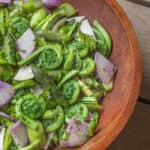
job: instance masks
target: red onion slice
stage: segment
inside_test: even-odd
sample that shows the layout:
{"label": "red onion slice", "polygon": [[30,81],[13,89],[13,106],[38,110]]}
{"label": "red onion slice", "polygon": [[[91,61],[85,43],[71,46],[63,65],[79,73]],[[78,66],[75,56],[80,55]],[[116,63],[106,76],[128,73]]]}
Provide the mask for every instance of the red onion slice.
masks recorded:
{"label": "red onion slice", "polygon": [[28,29],[16,42],[16,47],[21,57],[21,58],[25,59],[27,57],[34,51],[36,43],[35,36],[32,30],[30,29]]}
{"label": "red onion slice", "polygon": [[99,79],[102,80],[105,84],[109,83],[111,79],[112,79],[117,69],[117,67],[111,63],[111,62],[98,52],[97,51],[95,55],[95,59],[97,74]]}
{"label": "red onion slice", "polygon": [[11,3],[11,0],[0,0],[0,3],[9,4]]}
{"label": "red onion slice", "polygon": [[69,148],[79,146],[83,144],[87,141],[88,137],[88,123],[87,123],[83,121],[81,121],[76,118],[73,118],[71,119],[66,131],[68,132],[69,136],[67,141],[60,141],[60,146],[63,147],[71,147]]}
{"label": "red onion slice", "polygon": [[0,81],[0,108],[9,103],[12,99],[12,97],[15,93],[15,91],[10,84],[6,83],[7,82]]}
{"label": "red onion slice", "polygon": [[59,6],[61,4],[61,0],[42,0],[43,5],[48,8],[53,8]]}
{"label": "red onion slice", "polygon": [[16,120],[17,122],[16,118],[13,117],[5,113],[0,111],[0,116],[7,118],[10,120],[15,122]]}
{"label": "red onion slice", "polygon": [[12,126],[10,128],[10,132],[17,146],[18,145],[21,147],[23,147],[27,145],[28,143],[28,136],[27,131],[23,123],[19,121],[17,122]]}

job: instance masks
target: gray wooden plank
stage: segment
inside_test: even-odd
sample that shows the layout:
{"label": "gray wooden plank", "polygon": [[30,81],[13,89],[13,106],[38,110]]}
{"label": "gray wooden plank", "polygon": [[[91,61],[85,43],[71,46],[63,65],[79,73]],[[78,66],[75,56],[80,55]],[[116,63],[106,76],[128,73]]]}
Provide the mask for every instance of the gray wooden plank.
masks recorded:
{"label": "gray wooden plank", "polygon": [[150,20],[150,9],[149,7],[145,7],[141,5],[137,4],[124,0],[117,0],[122,7],[125,11],[126,13],[129,17],[134,27],[137,34],[137,35],[141,49],[143,64],[143,77],[141,91],[140,96],[144,97],[142,98],[150,99],[150,63]]}
{"label": "gray wooden plank", "polygon": [[132,117],[124,131],[121,134],[108,149],[109,150],[150,150],[150,116],[149,118],[150,110],[150,105],[149,105],[139,102],[137,105],[136,109]]}

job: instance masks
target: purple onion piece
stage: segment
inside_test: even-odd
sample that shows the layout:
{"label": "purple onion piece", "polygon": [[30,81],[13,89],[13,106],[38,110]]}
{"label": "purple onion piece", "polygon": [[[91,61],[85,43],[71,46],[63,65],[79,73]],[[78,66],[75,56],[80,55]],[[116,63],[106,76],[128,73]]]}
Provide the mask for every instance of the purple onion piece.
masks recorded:
{"label": "purple onion piece", "polygon": [[111,79],[112,79],[114,75],[117,70],[117,67],[111,63],[111,62],[98,52],[96,52],[95,57],[96,68],[97,72],[98,78],[104,82],[105,84],[109,83]]}
{"label": "purple onion piece", "polygon": [[11,0],[0,0],[0,3],[9,4],[11,3]]}
{"label": "purple onion piece", "polygon": [[15,91],[10,84],[6,83],[7,82],[0,81],[0,108],[9,103],[12,99],[12,97],[15,93]]}
{"label": "purple onion piece", "polygon": [[34,51],[36,43],[35,40],[35,36],[32,30],[30,29],[28,29],[16,42],[16,47],[21,57],[21,58],[25,59],[27,57]]}
{"label": "purple onion piece", "polygon": [[61,0],[42,0],[43,5],[48,8],[53,8],[59,6],[61,4]]}
{"label": "purple onion piece", "polygon": [[15,140],[16,145],[20,145],[18,146],[23,147],[27,145],[29,140],[28,141],[28,136],[26,128],[22,122],[20,121],[16,122],[12,127],[11,125],[10,129],[11,137],[12,135],[14,142]]}
{"label": "purple onion piece", "polygon": [[68,133],[69,134],[68,139],[67,141],[60,141],[60,147],[68,147],[70,148],[80,146],[85,143],[88,139],[88,123],[87,123],[83,121],[81,121],[76,118],[72,118],[70,121],[66,130]]}
{"label": "purple onion piece", "polygon": [[7,118],[12,121],[16,122],[17,121],[16,118],[13,117],[5,113],[0,111],[0,116]]}

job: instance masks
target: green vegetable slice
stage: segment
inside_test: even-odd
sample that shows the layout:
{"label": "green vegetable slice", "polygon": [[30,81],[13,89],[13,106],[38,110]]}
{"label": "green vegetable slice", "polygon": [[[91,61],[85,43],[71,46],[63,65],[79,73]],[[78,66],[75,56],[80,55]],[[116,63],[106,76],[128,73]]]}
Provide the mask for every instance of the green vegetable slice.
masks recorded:
{"label": "green vegetable slice", "polygon": [[47,69],[54,69],[58,68],[61,64],[63,59],[61,46],[57,44],[56,43],[53,47],[51,46],[45,46],[45,50],[42,52],[41,52],[37,61],[37,65],[40,67]]}
{"label": "green vegetable slice", "polygon": [[74,117],[75,117],[81,120],[85,120],[87,118],[88,114],[88,109],[86,105],[82,103],[77,103],[79,104],[72,105],[70,108],[66,109],[66,113],[65,120],[68,124],[70,120],[70,119]]}
{"label": "green vegetable slice", "polygon": [[87,59],[82,60],[82,69],[79,74],[82,76],[87,75],[89,75],[94,72],[95,68],[95,61],[94,63],[93,59],[89,58],[85,58]]}
{"label": "green vegetable slice", "polygon": [[46,132],[51,132],[55,131],[60,128],[64,121],[64,112],[62,107],[61,106],[57,106],[55,109],[49,110],[43,115],[43,119],[45,120],[42,120],[43,125],[46,130]]}
{"label": "green vegetable slice", "polygon": [[69,104],[71,104],[75,103],[78,99],[80,92],[80,88],[78,82],[74,80],[73,80],[66,82],[63,86],[63,93],[66,99],[68,100]]}

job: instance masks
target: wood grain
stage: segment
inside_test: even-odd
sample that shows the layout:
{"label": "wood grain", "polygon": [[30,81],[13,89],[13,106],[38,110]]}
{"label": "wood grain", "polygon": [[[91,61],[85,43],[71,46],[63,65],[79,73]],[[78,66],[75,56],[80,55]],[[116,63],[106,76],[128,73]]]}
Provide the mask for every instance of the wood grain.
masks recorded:
{"label": "wood grain", "polygon": [[[150,20],[150,9],[149,7],[145,7],[141,5],[129,2],[130,1],[122,0],[117,0],[119,3],[123,8],[127,14],[131,21],[135,29],[140,45],[142,51],[143,69],[143,75],[141,91],[140,96],[142,97],[150,100],[150,64]],[[149,2],[150,4],[150,1]]]}
{"label": "wood grain", "polygon": [[79,9],[79,15],[84,15],[90,20],[91,24],[95,18],[102,23],[109,32],[112,38],[113,44],[113,50],[110,59],[118,68],[118,71],[116,75],[113,91],[104,99],[103,104],[104,110],[101,114],[101,118],[98,127],[98,131],[96,135],[90,140],[80,148],[77,150],[105,150],[110,144],[118,135],[125,126],[134,109],[139,92],[141,80],[141,63],[140,52],[135,34],[133,29],[127,17],[121,8],[117,3],[116,0],[62,0],[65,2],[70,2]]}

